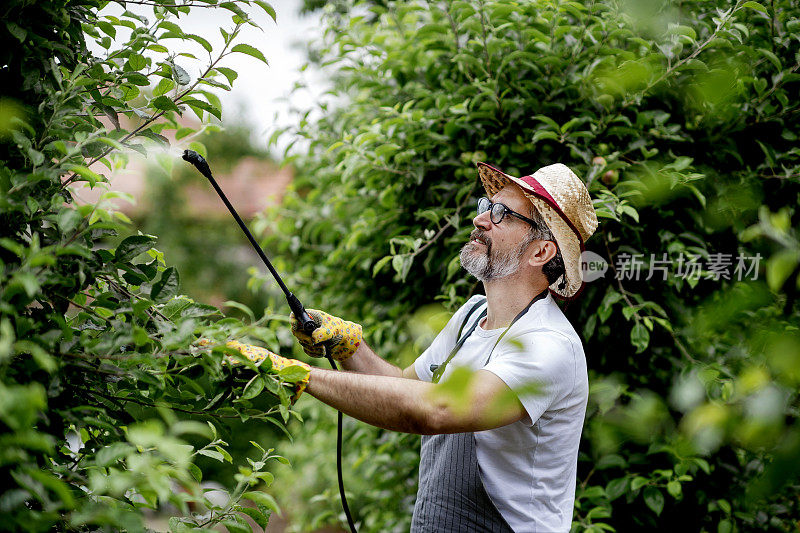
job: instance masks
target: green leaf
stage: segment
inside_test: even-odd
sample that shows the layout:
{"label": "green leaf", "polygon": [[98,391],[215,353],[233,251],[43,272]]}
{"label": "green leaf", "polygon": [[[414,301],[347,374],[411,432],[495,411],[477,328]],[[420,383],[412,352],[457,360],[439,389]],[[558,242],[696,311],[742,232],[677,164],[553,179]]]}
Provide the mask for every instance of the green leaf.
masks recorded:
{"label": "green leaf", "polygon": [[766,277],[769,287],[774,291],[780,290],[800,262],[800,251],[789,249],[783,249],[769,258],[766,265]]}
{"label": "green leaf", "polygon": [[197,451],[198,454],[212,458],[220,462],[224,462],[224,458],[223,454],[215,450],[209,449],[201,449]]}
{"label": "green leaf", "polygon": [[189,149],[198,152],[202,157],[207,157],[207,150],[204,144],[198,141],[192,141],[189,145]]}
{"label": "green leaf", "polygon": [[372,274],[374,278],[380,270],[390,261],[392,260],[393,256],[389,255],[390,256],[385,256],[376,262],[373,268]]}
{"label": "green leaf", "polygon": [[393,269],[397,272],[401,280],[405,280],[409,273],[413,262],[413,254],[400,254],[392,257],[392,265]]}
{"label": "green leaf", "polygon": [[277,24],[276,13],[273,7],[268,3],[262,0],[254,0],[256,4],[262,8],[273,20]]}
{"label": "green leaf", "polygon": [[223,448],[219,446],[216,446],[216,450],[222,455],[227,462],[232,463],[233,461],[232,457],[229,452]]}
{"label": "green leaf", "polygon": [[[145,120],[149,120],[152,116],[144,110],[134,107],[130,110],[137,116]],[[140,151],[141,155],[147,156],[147,152],[145,152],[142,147],[141,152],[137,147],[141,148],[141,144],[134,146],[129,143],[128,146],[137,151]]]}
{"label": "green leaf", "polygon": [[[254,475],[263,481],[268,488],[274,481],[274,475],[269,472],[258,472],[254,474]],[[301,423],[303,418],[300,418]]]}
{"label": "green leaf", "polygon": [[183,139],[183,138],[194,134],[196,131],[195,129],[188,127],[180,127],[175,133],[175,139],[178,140]]}
{"label": "green leaf", "polygon": [[[172,533],[195,533],[199,532],[206,533],[209,531],[204,529],[199,529],[190,526],[180,518],[174,516],[169,518],[168,523],[169,531]],[[152,502],[153,507],[155,507],[155,502]]]}
{"label": "green leaf", "polygon": [[236,16],[232,17],[236,20],[237,16],[244,20],[247,20],[248,16],[246,12],[233,1],[226,1],[218,4],[219,7],[226,9],[234,13]]}
{"label": "green leaf", "polygon": [[187,105],[189,105],[196,114],[200,117],[202,113],[198,112],[198,108],[199,109],[206,111],[217,118],[221,120],[221,112],[220,108],[202,100],[194,98],[184,98],[182,102]]}
{"label": "green leaf", "polygon": [[273,497],[267,493],[254,491],[245,492],[242,496],[244,498],[252,501],[258,504],[263,505],[268,508],[275,512],[279,513],[280,511],[277,503]]}
{"label": "green leaf", "polygon": [[150,298],[155,301],[160,302],[166,301],[176,295],[179,289],[179,275],[175,267],[168,267],[162,274],[160,279],[153,284],[150,295]]}
{"label": "green leaf", "polygon": [[32,486],[40,485],[54,493],[63,508],[71,510],[74,506],[74,498],[67,484],[50,472],[41,470],[26,469],[26,474],[32,478],[36,482]]}
{"label": "green leaf", "polygon": [[193,477],[197,482],[201,482],[203,477],[202,475],[202,471],[198,466],[193,463],[189,463],[188,468],[190,472]]}
{"label": "green leaf", "polygon": [[619,205],[618,211],[629,216],[635,220],[638,224],[639,220],[639,213],[635,208],[631,206],[626,204]]}
{"label": "green leaf", "polygon": [[130,454],[135,452],[135,450],[130,444],[123,442],[116,442],[110,445],[102,447],[95,455],[95,463],[101,467],[108,467]]}
{"label": "green leaf", "polygon": [[[153,90],[153,96],[159,96],[164,95],[175,87],[175,82],[171,79],[166,78],[162,78],[157,85]],[[152,104],[161,109],[165,108],[159,107],[154,103]]]}
{"label": "green leaf", "polygon": [[621,496],[626,492],[628,485],[628,480],[627,476],[622,478],[618,478],[613,480],[608,483],[605,490],[608,498],[612,501],[617,498]]}
{"label": "green leaf", "polygon": [[[161,95],[151,100],[150,105],[156,109],[167,111],[174,111],[180,114],[180,110],[173,100],[165,96]],[[166,80],[171,83],[171,80]]]}
{"label": "green leaf", "polygon": [[635,476],[631,482],[631,490],[634,491],[638,490],[642,487],[649,483],[648,479],[641,476]]}
{"label": "green leaf", "polygon": [[782,65],[780,60],[774,53],[769,50],[762,48],[761,47],[758,51],[770,61],[775,67],[779,73],[782,69]]}
{"label": "green leaf", "polygon": [[35,167],[41,165],[44,161],[44,154],[32,148],[28,148],[26,151],[28,156]]}
{"label": "green leaf", "polygon": [[545,139],[546,140],[558,140],[559,136],[556,132],[549,130],[539,130],[534,133],[532,139],[532,143],[536,143],[541,140]]}
{"label": "green leaf", "polygon": [[6,27],[10,34],[20,41],[20,43],[24,42],[28,34],[27,30],[21,27],[15,23],[10,21],[6,21]]}
{"label": "green leaf", "polygon": [[261,513],[258,509],[249,507],[240,507],[237,511],[244,514],[251,518],[259,526],[266,529],[268,522],[268,517]]}
{"label": "green leaf", "polygon": [[133,326],[133,330],[132,332],[134,343],[139,347],[147,345],[151,341],[145,329],[139,326]]}
{"label": "green leaf", "polygon": [[245,521],[240,522],[231,519],[227,519],[220,522],[221,525],[226,527],[229,533],[252,533],[252,529],[250,525]]}
{"label": "green leaf", "polygon": [[187,85],[191,82],[191,78],[187,71],[180,66],[172,62],[172,68],[173,78],[177,84],[183,86]]}
{"label": "green leaf", "polygon": [[136,135],[150,139],[165,147],[169,147],[169,140],[165,136],[158,134],[154,132],[150,129],[146,129],[138,132]]}
{"label": "green leaf", "polygon": [[57,224],[59,229],[62,233],[66,233],[70,232],[77,227],[82,218],[80,214],[74,209],[69,207],[65,207],[60,210],[57,217]]}
{"label": "green leaf", "polygon": [[112,38],[116,38],[116,28],[111,24],[105,21],[96,21],[97,25],[101,30]]}
{"label": "green leaf", "polygon": [[751,9],[765,13],[768,13],[768,9],[763,5],[757,2],[753,1],[747,1],[742,4],[741,8],[747,8]]}
{"label": "green leaf", "polygon": [[231,86],[238,76],[238,73],[234,70],[230,68],[224,67],[215,67],[216,70],[223,74]]}
{"label": "green leaf", "polygon": [[87,181],[92,188],[98,181],[105,181],[105,178],[92,170],[85,166],[79,165],[71,165],[67,168],[75,174],[85,179],[80,181]]}
{"label": "green leaf", "polygon": [[212,52],[213,49],[211,44],[204,38],[198,35],[194,34],[186,34],[185,36],[193,40],[198,43],[208,52]]}
{"label": "green leaf", "polygon": [[637,322],[634,326],[631,331],[630,337],[632,345],[636,348],[636,353],[641,353],[648,347],[650,338],[649,332],[643,323]]}
{"label": "green leaf", "polygon": [[137,256],[152,248],[156,241],[156,237],[148,235],[136,235],[128,237],[122,241],[115,251],[115,261],[120,262],[129,262]]}
{"label": "green leaf", "polygon": [[168,31],[179,35],[183,34],[182,28],[177,24],[168,20],[163,20],[157,25],[161,28],[168,30]]}
{"label": "green leaf", "polygon": [[667,492],[676,499],[680,497],[682,492],[682,488],[680,482],[676,480],[673,480],[667,483]]}
{"label": "green leaf", "polygon": [[256,374],[246,386],[242,395],[241,399],[245,400],[255,398],[261,393],[264,388],[264,381],[262,377]]}
{"label": "green leaf", "polygon": [[146,448],[157,445],[163,440],[164,434],[164,429],[162,424],[155,419],[149,419],[127,427],[127,440],[135,446],[139,446]]}
{"label": "green leaf", "polygon": [[533,117],[534,119],[539,120],[546,123],[549,127],[551,129],[555,131],[560,131],[560,127],[558,123],[550,117],[540,114]]}
{"label": "green leaf", "polygon": [[298,365],[290,365],[285,367],[278,371],[277,375],[284,380],[293,383],[302,380],[308,376],[309,372],[306,368]]}
{"label": "green leaf", "polygon": [[128,60],[125,66],[125,70],[135,71],[139,71],[143,69],[147,66],[147,61],[145,57],[137,53],[132,53],[128,56]]}
{"label": "green leaf", "polygon": [[200,317],[217,315],[221,314],[220,310],[214,306],[206,304],[192,303],[187,306],[180,312],[180,316],[184,318],[189,317]]}
{"label": "green leaf", "polygon": [[660,515],[663,510],[665,501],[662,492],[655,487],[649,486],[643,490],[643,496],[646,504],[656,515]]}
{"label": "green leaf", "polygon": [[269,64],[263,53],[253,46],[241,43],[234,46],[231,50],[233,52],[237,52],[246,54],[258,59],[264,63]]}

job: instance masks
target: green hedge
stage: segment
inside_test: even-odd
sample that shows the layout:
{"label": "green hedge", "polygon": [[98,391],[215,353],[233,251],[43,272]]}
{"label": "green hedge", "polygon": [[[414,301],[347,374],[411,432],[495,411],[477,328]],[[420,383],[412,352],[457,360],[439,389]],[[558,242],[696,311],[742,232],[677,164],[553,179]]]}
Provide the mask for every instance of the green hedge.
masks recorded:
{"label": "green hedge", "polygon": [[[218,309],[181,295],[177,270],[167,264],[152,235],[131,234],[126,215],[115,210],[111,200],[124,195],[106,190],[95,204],[78,201],[84,187],[109,189],[107,175],[125,165],[131,152],[161,153],[157,161],[169,172],[176,156],[164,153],[167,131],[188,142],[201,132],[178,125],[179,114],[195,113],[204,123],[200,130],[212,129],[207,117],[221,115],[218,97],[210,90],[228,90],[237,73],[219,62],[233,52],[264,58],[260,51],[237,40],[242,26],[276,15],[266,2],[244,0],[219,7],[224,45],[216,50],[202,37],[182,28],[190,8],[156,0],[147,17],[121,9],[101,11],[109,2],[94,0],[9,0],[0,9],[0,226],[0,501],[1,531],[143,531],[146,509],[161,512],[174,532],[225,525],[229,531],[250,531],[246,516],[264,526],[276,503],[264,489],[274,480],[268,469],[283,459],[264,441],[248,446],[255,458],[237,457],[235,480],[224,489],[225,502],[209,499],[200,483],[209,460],[234,463],[227,444],[232,421],[253,428],[246,437],[256,440],[270,423],[284,431],[290,414],[291,369],[277,373],[244,360],[239,367],[224,363],[225,356],[237,356],[223,344],[228,338],[249,339],[280,348],[269,310],[258,320],[248,308],[231,302],[251,319],[224,318]],[[208,52],[207,59],[176,51],[185,42],[196,43]],[[98,55],[90,54],[86,41],[93,41]],[[197,345],[198,336],[210,340],[209,346]],[[197,142],[190,147],[205,152]]]}

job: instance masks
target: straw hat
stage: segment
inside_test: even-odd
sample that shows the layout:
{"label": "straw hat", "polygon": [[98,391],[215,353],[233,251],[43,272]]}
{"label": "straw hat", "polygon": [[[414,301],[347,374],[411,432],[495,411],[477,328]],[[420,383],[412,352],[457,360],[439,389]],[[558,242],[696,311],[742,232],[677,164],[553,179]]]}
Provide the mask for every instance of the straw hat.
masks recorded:
{"label": "straw hat", "polygon": [[554,236],[564,261],[566,280],[566,284],[562,286],[562,280],[558,280],[549,287],[555,294],[567,299],[574,298],[582,288],[581,254],[584,250],[585,241],[592,235],[598,224],[596,214],[589,193],[582,181],[565,165],[558,163],[541,168],[534,173],[520,178],[511,176],[488,164],[481,162],[477,163],[480,178],[486,191],[490,198],[512,182],[519,185],[525,195],[533,204],[541,215]]}

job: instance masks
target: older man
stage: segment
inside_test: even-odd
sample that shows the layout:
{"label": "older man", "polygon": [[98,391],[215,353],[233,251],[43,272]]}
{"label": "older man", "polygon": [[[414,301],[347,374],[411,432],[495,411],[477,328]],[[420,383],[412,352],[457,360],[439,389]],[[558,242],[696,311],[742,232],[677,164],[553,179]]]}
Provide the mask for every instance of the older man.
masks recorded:
{"label": "older man", "polygon": [[[589,195],[581,180],[564,165],[551,165],[519,179],[482,162],[478,164],[479,175],[489,198],[480,198],[471,238],[461,251],[462,266],[484,284],[485,296],[475,296],[459,309],[425,352],[409,368],[401,369],[376,355],[361,339],[361,326],[318,311],[310,311],[320,327],[309,337],[294,327],[295,334],[309,355],[321,356],[325,345],[347,372],[311,368],[306,390],[314,397],[359,420],[385,429],[422,434],[420,480],[411,531],[430,532],[503,531],[569,531],[572,517],[578,449],[588,393],[586,362],[580,339],[551,296],[572,298],[581,290],[580,252],[598,224]],[[474,370],[468,405],[455,405],[434,391],[459,366]]]}

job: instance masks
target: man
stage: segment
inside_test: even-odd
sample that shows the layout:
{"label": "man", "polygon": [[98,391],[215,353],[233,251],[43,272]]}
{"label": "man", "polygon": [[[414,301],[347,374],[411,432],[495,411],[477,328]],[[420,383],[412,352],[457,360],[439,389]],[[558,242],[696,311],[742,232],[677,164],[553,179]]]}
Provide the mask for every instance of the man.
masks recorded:
{"label": "man", "polygon": [[[322,356],[324,345],[343,366],[345,373],[309,367],[309,379],[301,385],[313,396],[348,415],[378,427],[423,435],[420,469],[420,483],[411,527],[417,532],[514,531],[518,532],[569,531],[572,517],[578,449],[588,393],[586,363],[580,339],[550,295],[572,298],[581,290],[580,255],[584,243],[598,225],[588,192],[577,176],[561,163],[542,168],[531,176],[516,178],[482,162],[478,164],[479,174],[489,198],[480,199],[471,239],[460,252],[463,268],[483,282],[486,296],[475,296],[459,309],[427,350],[410,366],[403,370],[376,355],[361,339],[361,326],[318,311],[309,312],[321,326],[309,337],[294,327],[294,333],[310,356]],[[468,406],[454,404],[434,391],[460,365],[474,370]]]}

